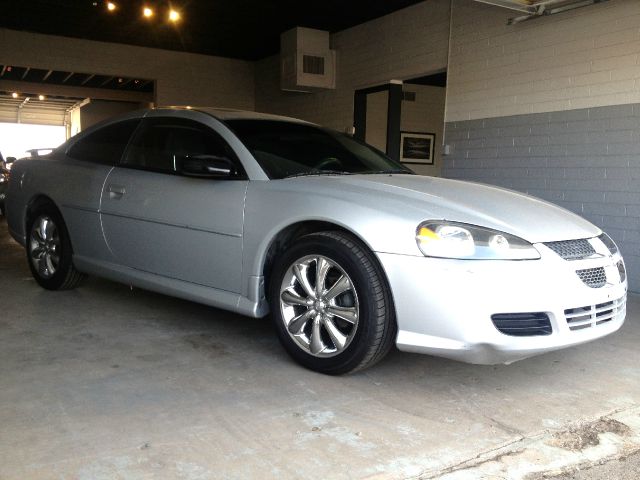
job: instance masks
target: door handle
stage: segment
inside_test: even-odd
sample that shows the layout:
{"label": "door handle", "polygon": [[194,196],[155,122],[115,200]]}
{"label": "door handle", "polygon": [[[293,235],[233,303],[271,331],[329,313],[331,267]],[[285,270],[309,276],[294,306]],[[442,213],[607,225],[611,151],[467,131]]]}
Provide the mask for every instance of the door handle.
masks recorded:
{"label": "door handle", "polygon": [[126,192],[125,188],[123,186],[115,185],[109,185],[108,192],[109,190],[109,195],[110,199],[120,199]]}

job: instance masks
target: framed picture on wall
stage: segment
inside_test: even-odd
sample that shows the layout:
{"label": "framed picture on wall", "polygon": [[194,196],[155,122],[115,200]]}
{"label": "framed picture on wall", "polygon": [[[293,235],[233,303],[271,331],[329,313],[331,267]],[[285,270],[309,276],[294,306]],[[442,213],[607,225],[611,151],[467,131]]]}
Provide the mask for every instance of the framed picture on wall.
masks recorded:
{"label": "framed picture on wall", "polygon": [[401,162],[409,164],[417,164],[434,165],[434,153],[435,133],[401,132],[400,158]]}

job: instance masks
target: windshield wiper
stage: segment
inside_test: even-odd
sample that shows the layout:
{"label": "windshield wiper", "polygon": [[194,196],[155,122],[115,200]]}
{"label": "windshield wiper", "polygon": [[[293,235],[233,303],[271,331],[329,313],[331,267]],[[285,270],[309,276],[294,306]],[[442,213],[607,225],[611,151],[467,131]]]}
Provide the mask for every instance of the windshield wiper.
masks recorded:
{"label": "windshield wiper", "polygon": [[283,178],[291,178],[305,176],[311,176],[334,175],[352,175],[353,173],[345,171],[335,170],[316,170],[318,171],[301,172],[293,174],[287,175]]}

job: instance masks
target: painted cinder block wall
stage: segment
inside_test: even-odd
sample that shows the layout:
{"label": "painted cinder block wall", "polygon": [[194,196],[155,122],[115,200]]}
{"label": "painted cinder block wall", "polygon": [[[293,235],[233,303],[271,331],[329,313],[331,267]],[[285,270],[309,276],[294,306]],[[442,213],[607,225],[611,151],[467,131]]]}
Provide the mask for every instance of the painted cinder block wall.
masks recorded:
{"label": "painted cinder block wall", "polygon": [[483,182],[526,192],[561,205],[581,215],[610,233],[619,245],[627,262],[631,290],[640,292],[640,3],[636,0],[615,0],[510,26],[505,23],[513,12],[464,0],[453,0],[452,35],[448,70],[445,139],[452,153],[443,160],[443,176]]}
{"label": "painted cinder block wall", "polygon": [[4,29],[0,29],[0,64],[36,68],[142,78],[156,80],[156,102],[160,105],[176,105],[187,104],[226,107],[253,110],[255,105],[254,62],[165,50],[39,34]]}

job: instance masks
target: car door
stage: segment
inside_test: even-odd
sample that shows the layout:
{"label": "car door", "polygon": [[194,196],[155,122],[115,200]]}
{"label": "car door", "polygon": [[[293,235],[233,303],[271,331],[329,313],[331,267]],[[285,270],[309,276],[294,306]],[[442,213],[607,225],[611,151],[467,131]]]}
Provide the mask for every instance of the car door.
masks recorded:
{"label": "car door", "polygon": [[99,214],[102,187],[111,169],[118,164],[130,139],[140,122],[140,118],[134,117],[98,127],[79,135],[66,151],[57,153],[53,157],[60,161],[46,163],[49,188],[55,188],[55,199],[61,211],[71,238],[75,256],[83,259],[97,261],[112,261],[112,256],[104,241]]}
{"label": "car door", "polygon": [[241,291],[243,212],[247,181],[244,174],[222,179],[187,177],[177,172],[176,157],[188,155],[209,155],[230,158],[241,168],[232,150],[220,135],[207,125],[185,118],[162,117],[145,119],[132,139],[120,165],[112,170],[103,186],[101,219],[105,238],[118,263],[136,269],[180,280],[236,293]]}

